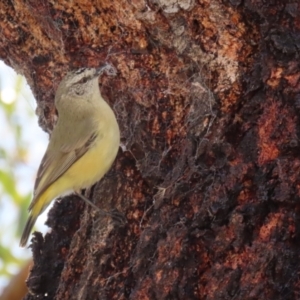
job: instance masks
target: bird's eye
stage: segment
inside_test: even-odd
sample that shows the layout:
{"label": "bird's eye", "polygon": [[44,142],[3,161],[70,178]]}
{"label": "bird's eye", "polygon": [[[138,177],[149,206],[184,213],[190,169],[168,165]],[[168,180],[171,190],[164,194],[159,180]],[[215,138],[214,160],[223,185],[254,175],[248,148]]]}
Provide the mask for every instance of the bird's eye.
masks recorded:
{"label": "bird's eye", "polygon": [[84,77],[77,83],[86,83],[87,82],[89,78],[88,77]]}

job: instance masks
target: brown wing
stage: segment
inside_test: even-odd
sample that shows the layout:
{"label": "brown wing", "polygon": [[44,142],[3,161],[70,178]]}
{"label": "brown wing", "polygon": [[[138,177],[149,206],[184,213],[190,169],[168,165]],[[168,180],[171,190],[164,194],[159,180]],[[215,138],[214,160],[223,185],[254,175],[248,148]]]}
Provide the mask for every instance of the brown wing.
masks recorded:
{"label": "brown wing", "polygon": [[39,196],[42,193],[55,181],[70,168],[70,166],[76,162],[82,155],[84,155],[93,144],[97,136],[97,132],[93,132],[92,134],[82,136],[82,133],[73,136],[78,138],[73,139],[71,134],[71,139],[69,138],[64,139],[64,143],[59,146],[57,141],[61,141],[61,139],[57,139],[54,131],[49,144],[49,145],[40,165],[37,176],[34,189],[34,198],[32,202],[29,207],[29,210],[31,210]]}

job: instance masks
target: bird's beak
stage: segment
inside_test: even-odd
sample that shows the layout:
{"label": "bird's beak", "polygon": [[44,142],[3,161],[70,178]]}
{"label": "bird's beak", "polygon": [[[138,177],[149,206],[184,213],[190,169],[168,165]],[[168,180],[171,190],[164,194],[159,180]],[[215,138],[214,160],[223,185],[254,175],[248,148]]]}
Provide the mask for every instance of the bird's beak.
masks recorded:
{"label": "bird's beak", "polygon": [[106,64],[100,67],[96,68],[95,76],[97,76],[101,75],[107,66]]}
{"label": "bird's beak", "polygon": [[109,63],[104,64],[103,66],[96,68],[96,71],[95,76],[99,76],[100,75],[104,72],[106,72],[107,75],[112,76],[116,76],[117,72],[117,70]]}

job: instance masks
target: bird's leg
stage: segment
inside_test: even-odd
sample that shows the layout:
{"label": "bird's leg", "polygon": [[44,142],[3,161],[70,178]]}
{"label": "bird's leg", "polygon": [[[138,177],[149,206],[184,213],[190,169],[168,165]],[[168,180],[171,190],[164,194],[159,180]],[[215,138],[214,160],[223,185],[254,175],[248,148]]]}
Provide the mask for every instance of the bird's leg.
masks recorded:
{"label": "bird's leg", "polygon": [[79,196],[83,201],[89,205],[91,205],[96,211],[105,216],[109,216],[110,217],[115,221],[120,224],[124,224],[128,222],[127,221],[124,215],[116,209],[114,209],[110,212],[105,212],[107,211],[102,210],[98,207],[86,197],[81,194],[80,192],[76,191],[75,190],[75,194]]}
{"label": "bird's leg", "polygon": [[75,194],[79,197],[86,203],[91,206],[98,211],[103,212],[105,211],[103,211],[90,200],[86,197],[80,194],[80,192],[76,191],[75,190]]}

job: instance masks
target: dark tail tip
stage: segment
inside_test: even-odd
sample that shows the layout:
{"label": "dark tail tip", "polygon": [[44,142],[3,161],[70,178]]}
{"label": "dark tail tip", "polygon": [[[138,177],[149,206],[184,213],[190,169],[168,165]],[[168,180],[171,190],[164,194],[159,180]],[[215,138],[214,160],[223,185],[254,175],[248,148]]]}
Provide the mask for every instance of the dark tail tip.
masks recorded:
{"label": "dark tail tip", "polygon": [[37,218],[31,215],[28,219],[24,229],[21,237],[20,244],[21,247],[25,247],[27,243],[29,236]]}

